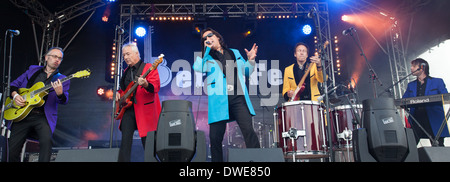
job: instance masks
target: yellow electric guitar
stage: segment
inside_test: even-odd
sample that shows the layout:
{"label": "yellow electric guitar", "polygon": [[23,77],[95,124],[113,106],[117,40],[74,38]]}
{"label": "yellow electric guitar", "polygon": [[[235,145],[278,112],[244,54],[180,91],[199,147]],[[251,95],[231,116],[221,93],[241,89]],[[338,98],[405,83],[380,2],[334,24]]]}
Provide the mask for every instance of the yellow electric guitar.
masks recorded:
{"label": "yellow electric guitar", "polygon": [[[47,91],[53,86],[50,84],[46,85],[42,82],[37,82],[30,88],[19,88],[18,93],[23,97],[26,102],[24,106],[17,106],[13,100],[8,96],[5,102],[4,119],[16,122],[20,121],[26,117],[30,113],[33,108],[37,107],[41,107],[45,102],[42,97],[46,96],[49,92]],[[69,80],[73,78],[84,78],[89,77],[90,73],[91,73],[89,69],[85,70],[79,71],[60,80],[62,83]]]}

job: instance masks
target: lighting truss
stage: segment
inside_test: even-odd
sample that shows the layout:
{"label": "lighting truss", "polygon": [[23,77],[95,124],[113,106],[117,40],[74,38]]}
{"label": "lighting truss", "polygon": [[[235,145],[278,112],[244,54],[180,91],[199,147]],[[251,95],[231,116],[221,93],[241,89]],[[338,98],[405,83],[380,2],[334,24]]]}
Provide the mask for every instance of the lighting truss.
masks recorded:
{"label": "lighting truss", "polygon": [[[59,40],[62,24],[67,22],[75,18],[88,12],[92,12],[91,14],[80,28],[70,40],[64,47],[63,46],[64,51],[71,42],[80,31],[93,14],[94,10],[107,4],[107,3],[102,0],[84,0],[77,3],[63,10],[58,12],[52,13],[37,0],[29,1],[31,0],[11,0],[9,1],[21,10],[32,20],[33,24],[33,30],[36,43],[36,48],[39,60],[39,64],[43,64],[43,55],[46,50],[51,47],[59,46]],[[42,40],[40,50],[38,46],[36,33],[34,24],[37,23],[42,29]]]}
{"label": "lighting truss", "polygon": [[[141,20],[159,17],[180,17],[184,16],[193,17],[194,20],[200,19],[213,18],[256,18],[259,16],[281,16],[285,15],[294,16],[301,16],[305,17],[313,7],[315,7],[319,16],[321,30],[319,32],[324,40],[331,40],[328,6],[327,2],[300,2],[296,3],[288,2],[279,2],[275,3],[195,3],[173,4],[121,4],[120,13],[120,24],[119,26],[127,30],[122,36],[122,40],[118,41],[120,47],[127,42],[132,42],[134,38],[132,33],[134,26],[134,20],[138,18]],[[326,69],[332,81],[333,86],[335,85],[334,76],[332,49],[331,45],[325,49],[325,53],[328,57],[328,63]]]}

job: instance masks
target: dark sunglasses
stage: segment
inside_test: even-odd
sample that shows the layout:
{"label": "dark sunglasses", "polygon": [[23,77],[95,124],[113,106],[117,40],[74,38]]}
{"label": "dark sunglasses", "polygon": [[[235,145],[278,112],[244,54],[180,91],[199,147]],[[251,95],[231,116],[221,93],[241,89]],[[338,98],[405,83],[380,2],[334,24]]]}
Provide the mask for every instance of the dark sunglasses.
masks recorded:
{"label": "dark sunglasses", "polygon": [[211,37],[215,34],[214,33],[210,33],[208,34],[204,37],[202,37],[202,40],[206,40],[208,38],[206,37]]}

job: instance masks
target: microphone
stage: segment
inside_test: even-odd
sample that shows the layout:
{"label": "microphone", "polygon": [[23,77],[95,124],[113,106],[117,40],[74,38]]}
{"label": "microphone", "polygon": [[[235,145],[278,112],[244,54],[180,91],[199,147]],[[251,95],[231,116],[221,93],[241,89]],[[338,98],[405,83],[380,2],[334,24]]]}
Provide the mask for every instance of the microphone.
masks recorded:
{"label": "microphone", "polygon": [[204,42],[208,45],[211,45],[213,43],[209,41]]}
{"label": "microphone", "polygon": [[7,31],[12,33],[12,34],[16,36],[20,35],[20,31],[18,30],[14,30],[8,29]]}
{"label": "microphone", "polygon": [[347,35],[353,31],[354,30],[356,30],[352,27],[351,27],[347,29],[342,32],[343,35]]}
{"label": "microphone", "polygon": [[125,30],[120,26],[116,25],[116,29],[118,30],[118,34],[124,34]]}
{"label": "microphone", "polygon": [[425,63],[421,63],[419,69],[419,70],[422,69],[423,70],[426,66],[426,64]]}
{"label": "microphone", "polygon": [[307,15],[308,18],[313,18],[314,17],[314,13],[316,10],[314,6],[311,10],[310,8],[310,11]]}

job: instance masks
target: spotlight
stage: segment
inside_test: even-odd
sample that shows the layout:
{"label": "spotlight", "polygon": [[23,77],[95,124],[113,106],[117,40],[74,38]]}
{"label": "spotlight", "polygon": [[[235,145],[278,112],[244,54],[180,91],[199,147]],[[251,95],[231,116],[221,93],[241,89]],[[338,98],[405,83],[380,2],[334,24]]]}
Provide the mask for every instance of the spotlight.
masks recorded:
{"label": "spotlight", "polygon": [[190,101],[180,100],[167,100],[162,102],[162,107],[157,127],[157,132],[155,131],[148,132],[145,151],[144,162],[205,162],[206,158],[206,141],[204,132],[195,130],[195,123],[194,116],[192,112],[192,104]]}
{"label": "spotlight", "polygon": [[105,88],[103,87],[99,87],[97,90],[97,95],[99,96],[103,96],[105,93]]}
{"label": "spotlight", "polygon": [[350,19],[351,18],[347,15],[343,15],[341,18],[342,21],[348,22]]}
{"label": "spotlight", "polygon": [[102,100],[106,101],[107,100],[112,100],[113,93],[112,88],[112,86],[99,86],[97,89],[97,96],[99,96]]}
{"label": "spotlight", "polygon": [[252,34],[252,31],[251,30],[247,30],[244,34],[246,37]]}
{"label": "spotlight", "polygon": [[[200,34],[201,32],[201,30],[205,29],[207,26],[206,22],[194,22],[193,25],[193,33],[196,34]],[[180,19],[181,20],[182,20],[181,16]],[[186,17],[184,17],[185,19],[186,21]]]}
{"label": "spotlight", "polygon": [[103,16],[102,19],[103,22],[108,22],[108,18],[109,20],[108,16]]}
{"label": "spotlight", "polygon": [[137,27],[139,28],[136,28],[135,32],[138,37],[144,37],[146,34],[146,29],[142,27]]}
{"label": "spotlight", "polygon": [[302,30],[303,34],[307,35],[311,34],[312,30],[312,27],[311,26],[307,24],[308,25],[304,25],[302,28]]}

